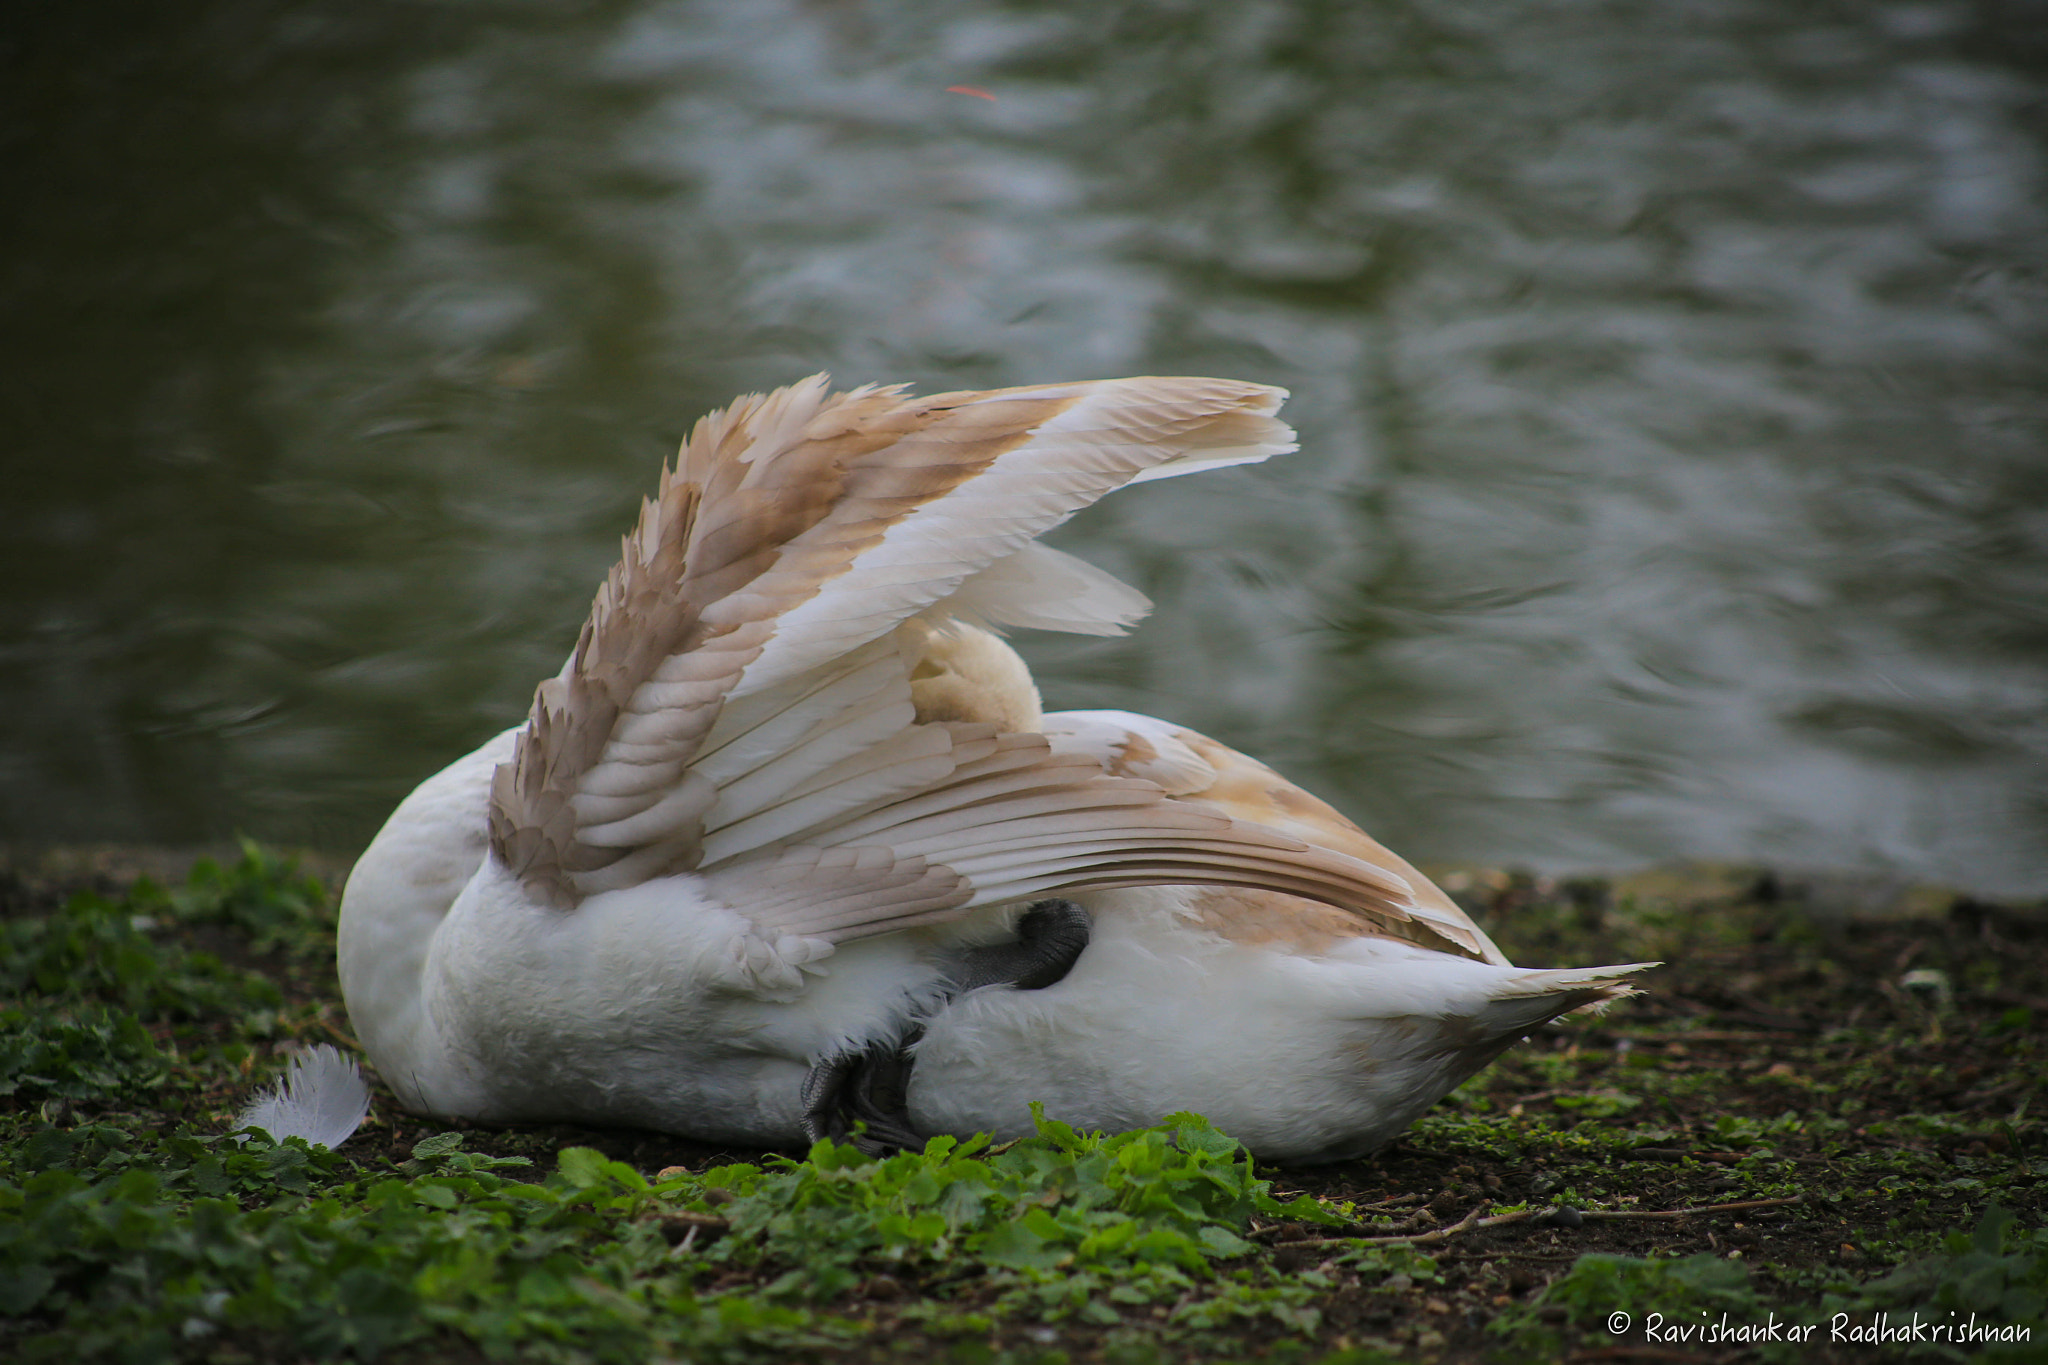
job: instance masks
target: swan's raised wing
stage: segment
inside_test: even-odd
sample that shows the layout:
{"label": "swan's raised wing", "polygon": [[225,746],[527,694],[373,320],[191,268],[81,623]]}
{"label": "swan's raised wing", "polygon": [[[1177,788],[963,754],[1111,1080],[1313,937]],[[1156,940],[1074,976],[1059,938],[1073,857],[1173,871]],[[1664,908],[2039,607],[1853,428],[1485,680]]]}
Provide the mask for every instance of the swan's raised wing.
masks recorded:
{"label": "swan's raised wing", "polygon": [[1269,886],[1347,905],[1403,905],[1408,889],[1385,870],[1175,799],[1154,782],[1110,773],[1087,755],[1055,753],[1044,738],[966,721],[918,723],[910,695],[905,620],[958,607],[988,620],[1114,630],[1142,611],[1142,599],[1079,562],[1031,548],[1033,538],[1132,478],[1257,459],[1292,447],[1291,432],[1274,418],[1281,391],[1224,380],[1144,378],[909,399],[895,388],[828,394],[822,378],[738,403],[700,423],[625,544],[563,673],[541,685],[512,759],[494,774],[489,821],[492,851],[534,894],[559,905],[676,872],[696,871],[764,928],[840,940],[958,914],[968,907],[1083,886],[1195,881]]}
{"label": "swan's raised wing", "polygon": [[1058,752],[1092,756],[1113,774],[1150,779],[1186,805],[1213,810],[1237,821],[1297,838],[1321,852],[1372,866],[1410,887],[1411,897],[1405,904],[1346,906],[1333,917],[1330,897],[1310,897],[1326,904],[1305,906],[1281,897],[1212,897],[1211,911],[1225,936],[1277,941],[1314,942],[1366,932],[1501,965],[1511,965],[1491,939],[1442,890],[1331,807],[1260,762],[1200,734],[1151,717],[1116,711],[1075,711],[1045,715],[1042,728]]}

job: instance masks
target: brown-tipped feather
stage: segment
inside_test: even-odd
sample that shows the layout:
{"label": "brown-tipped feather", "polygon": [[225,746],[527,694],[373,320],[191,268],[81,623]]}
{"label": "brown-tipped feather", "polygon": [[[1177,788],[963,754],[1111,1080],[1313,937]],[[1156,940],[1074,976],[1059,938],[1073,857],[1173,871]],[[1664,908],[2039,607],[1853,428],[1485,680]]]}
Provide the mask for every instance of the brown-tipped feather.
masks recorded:
{"label": "brown-tipped feather", "polygon": [[[700,422],[623,545],[562,676],[542,684],[513,756],[492,783],[491,846],[534,894],[555,904],[703,864],[707,823],[721,792],[689,769],[728,699],[790,681],[844,658],[1111,488],[1178,458],[1192,464],[1258,457],[1286,447],[1276,391],[1224,380],[1129,380],[906,398],[897,387],[828,394],[822,376],[765,396],[749,396]],[[1111,788],[1098,766],[1078,772],[1049,759],[1042,786],[1085,807]],[[1224,820],[1216,839],[1220,853],[1272,861],[1263,841]],[[1311,879],[1321,894],[1389,894],[1375,875]],[[951,763],[963,773],[973,769],[978,750],[959,749]],[[1140,837],[1133,853],[1164,854]],[[1023,464],[997,464],[1028,445]],[[1136,804],[1162,804],[1155,787]],[[1294,887],[1298,875],[1266,882]],[[1179,816],[1152,817],[1177,829]]]}
{"label": "brown-tipped feather", "polygon": [[[878,458],[953,413],[944,399],[904,400],[897,389],[867,389],[826,397],[821,379],[764,396],[748,396],[698,422],[672,473],[668,468],[597,596],[564,677],[541,684],[511,764],[494,780],[490,822],[493,849],[531,889],[560,904],[577,898],[576,875],[617,862],[625,851],[578,848],[569,800],[583,775],[600,762],[632,694],[667,660],[684,657],[684,694],[662,709],[671,724],[652,754],[632,754],[633,762],[680,773],[717,717],[719,702],[768,641],[776,614],[819,591],[891,525],[924,501],[942,497],[1076,400],[1013,405],[1005,421],[977,411],[917,445],[903,468]],[[668,860],[676,871],[693,865],[694,839],[686,828]],[[661,773],[651,771],[642,809],[665,795]],[[717,793],[706,791],[697,814],[700,820]]]}
{"label": "brown-tipped feather", "polygon": [[1381,919],[1331,909],[1331,896],[1268,884],[1268,891],[1293,890],[1292,895],[1262,895],[1255,892],[1221,891],[1200,897],[1196,903],[1202,922],[1220,935],[1246,944],[1298,943],[1304,951],[1319,951],[1344,938],[1368,932],[1503,965],[1509,960],[1446,893],[1336,810],[1260,762],[1199,733],[1176,727],[1162,727],[1171,737],[1158,743],[1134,731],[1126,732],[1108,766],[1109,772],[1147,778],[1168,787],[1177,799],[1291,836],[1315,847],[1391,874],[1412,889],[1411,914]]}
{"label": "brown-tipped feather", "polygon": [[[1460,940],[1460,951],[1502,965],[1509,960],[1455,902],[1409,863],[1371,837],[1336,810],[1259,761],[1197,733],[1181,729],[1175,735],[1218,772],[1215,786],[1190,796],[1216,804],[1237,818],[1263,824],[1400,876],[1412,889],[1417,907],[1448,923],[1448,932]],[[1436,947],[1443,934],[1432,930],[1423,946]]]}

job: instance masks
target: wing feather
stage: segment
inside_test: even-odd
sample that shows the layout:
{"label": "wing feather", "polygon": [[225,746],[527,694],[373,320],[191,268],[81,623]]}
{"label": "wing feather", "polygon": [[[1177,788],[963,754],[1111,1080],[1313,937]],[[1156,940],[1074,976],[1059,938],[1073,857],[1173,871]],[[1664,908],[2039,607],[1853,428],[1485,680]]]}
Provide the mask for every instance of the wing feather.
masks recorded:
{"label": "wing feather", "polygon": [[1077,558],[1035,542],[975,573],[941,603],[940,609],[953,618],[979,624],[1047,629],[1091,635],[1121,635],[1150,612],[1150,599],[1113,576]]}
{"label": "wing feather", "polygon": [[[1131,379],[909,398],[897,387],[830,393],[821,376],[767,395],[749,395],[700,422],[628,536],[562,674],[541,684],[512,760],[494,775],[490,817],[492,850],[538,895],[564,906],[627,875],[651,876],[698,867],[724,776],[689,778],[727,705],[833,667],[1135,474],[1175,463],[1259,458],[1291,447],[1291,433],[1273,417],[1282,393],[1256,385],[1201,379]],[[1024,612],[1046,593],[1027,572],[1005,591],[992,579],[982,596]],[[781,715],[782,697],[759,714]]]}
{"label": "wing feather", "polygon": [[1098,757],[1110,772],[1148,777],[1175,793],[1175,797],[1300,839],[1315,846],[1385,870],[1414,889],[1407,917],[1371,930],[1443,949],[1500,965],[1512,965],[1487,934],[1441,889],[1334,809],[1262,763],[1201,734],[1148,716],[1112,711],[1077,711],[1046,714],[1043,728],[1059,751]]}
{"label": "wing feather", "polygon": [[492,849],[536,891],[565,906],[588,894],[690,870],[767,933],[839,941],[955,917],[969,907],[1057,891],[1178,881],[1309,895],[1420,941],[1462,942],[1433,907],[1418,907],[1404,870],[1233,799],[1238,770],[1184,735],[1140,763],[1128,744],[1117,754],[967,718],[920,720],[911,679],[920,648],[943,635],[905,622],[962,617],[1101,633],[1121,629],[1144,612],[1144,598],[1097,570],[1032,543],[1039,534],[1133,477],[1254,460],[1292,447],[1272,389],[1217,380],[1139,379],[909,398],[896,388],[829,393],[822,377],[764,396],[750,396],[700,422],[627,538],[562,674],[542,684],[512,760],[494,774]]}

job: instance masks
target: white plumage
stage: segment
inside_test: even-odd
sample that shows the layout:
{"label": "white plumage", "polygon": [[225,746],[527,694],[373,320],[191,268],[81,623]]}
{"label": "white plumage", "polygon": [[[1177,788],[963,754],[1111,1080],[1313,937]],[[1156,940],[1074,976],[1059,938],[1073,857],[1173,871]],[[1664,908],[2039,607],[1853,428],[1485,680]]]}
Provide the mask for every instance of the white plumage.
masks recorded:
{"label": "white plumage", "polygon": [[[812,1063],[924,1022],[908,1107],[921,1131],[1025,1131],[1031,1101],[1080,1126],[1130,1126],[1192,1107],[1272,1158],[1330,1159],[1371,1149],[1537,1022],[1626,993],[1629,967],[1543,972],[1517,970],[1448,898],[1332,810],[1244,755],[1152,718],[1105,712],[1044,715],[1024,664],[983,625],[1120,633],[1148,608],[1141,594],[1033,539],[1122,483],[1265,458],[1294,447],[1274,389],[1222,380],[1142,378],[917,398],[875,387],[833,395],[820,376],[703,420],[624,544],[568,664],[538,689],[530,718],[428,781],[401,805],[355,868],[342,900],[340,973],[357,1033],[404,1105],[426,1113],[484,1122],[558,1118],[649,1126],[719,1141],[789,1143],[800,1137],[799,1089]],[[946,973],[968,945],[1002,938],[1024,905],[1049,894],[1072,898],[1094,915],[1094,937],[1067,979],[1040,991],[988,986],[947,1002]]]}
{"label": "white plumage", "polygon": [[317,1045],[293,1056],[282,1079],[251,1102],[236,1121],[236,1128],[259,1127],[278,1140],[293,1136],[331,1148],[339,1147],[355,1130],[370,1111],[371,1093],[358,1065],[331,1045]]}

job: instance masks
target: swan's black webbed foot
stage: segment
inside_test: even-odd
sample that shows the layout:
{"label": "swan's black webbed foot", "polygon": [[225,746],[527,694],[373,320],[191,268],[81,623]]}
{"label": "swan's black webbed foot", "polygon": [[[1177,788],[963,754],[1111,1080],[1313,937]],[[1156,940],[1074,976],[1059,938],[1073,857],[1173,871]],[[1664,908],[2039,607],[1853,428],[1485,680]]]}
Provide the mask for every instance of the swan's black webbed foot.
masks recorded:
{"label": "swan's black webbed foot", "polygon": [[[878,1041],[861,1050],[843,1053],[816,1064],[806,1077],[801,1093],[803,1127],[808,1140],[830,1139],[852,1143],[868,1155],[887,1156],[899,1151],[922,1149],[924,1140],[911,1126],[907,1112],[907,1089],[912,1062],[907,1050],[923,1035],[922,1025],[912,1024],[901,1039]],[[856,1123],[865,1124],[865,1131],[855,1132]]]}
{"label": "swan's black webbed foot", "polygon": [[[907,1110],[907,1093],[913,1062],[910,1050],[923,1035],[923,1024],[914,1021],[897,1040],[882,1040],[820,1062],[807,1074],[801,1094],[803,1128],[809,1140],[852,1141],[861,1151],[878,1156],[922,1148],[924,1139],[912,1126]],[[1065,978],[1091,940],[1092,918],[1074,902],[1055,899],[1035,903],[1019,918],[1015,941],[965,950],[950,976],[942,1004],[963,992],[1005,983],[1019,989],[1044,989]],[[855,1123],[865,1124],[865,1132],[855,1132]]]}
{"label": "swan's black webbed foot", "polygon": [[1090,942],[1092,918],[1083,908],[1071,901],[1054,899],[1033,903],[1019,919],[1015,941],[968,949],[962,954],[960,966],[952,973],[950,997],[988,985],[1009,984],[1020,990],[1043,989],[1063,980]]}

